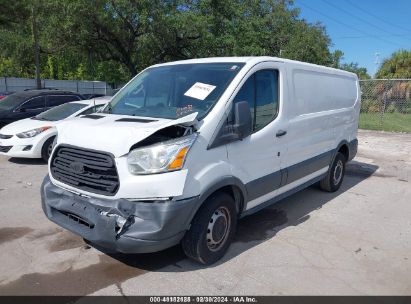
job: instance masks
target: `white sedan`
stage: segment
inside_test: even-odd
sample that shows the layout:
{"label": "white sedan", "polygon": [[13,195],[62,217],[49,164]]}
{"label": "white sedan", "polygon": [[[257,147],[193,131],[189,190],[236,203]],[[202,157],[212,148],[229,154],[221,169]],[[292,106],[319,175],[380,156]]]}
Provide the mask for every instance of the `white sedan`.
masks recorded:
{"label": "white sedan", "polygon": [[66,119],[82,115],[86,115],[94,113],[110,101],[109,97],[101,97],[94,99],[77,101],[68,103],[55,107],[36,116],[18,121],[5,126],[0,131],[0,153],[10,157],[33,158],[42,158],[47,161],[51,153],[54,140],[57,134],[56,125]]}

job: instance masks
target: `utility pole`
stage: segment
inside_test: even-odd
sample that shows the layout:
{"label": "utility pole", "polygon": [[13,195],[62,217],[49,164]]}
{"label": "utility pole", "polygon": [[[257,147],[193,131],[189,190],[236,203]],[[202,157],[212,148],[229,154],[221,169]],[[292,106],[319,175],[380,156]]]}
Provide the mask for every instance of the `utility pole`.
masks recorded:
{"label": "utility pole", "polygon": [[35,62],[35,67],[36,87],[37,89],[41,89],[40,67],[40,57],[39,40],[38,33],[37,12],[37,1],[33,1],[32,6],[32,27],[33,43]]}

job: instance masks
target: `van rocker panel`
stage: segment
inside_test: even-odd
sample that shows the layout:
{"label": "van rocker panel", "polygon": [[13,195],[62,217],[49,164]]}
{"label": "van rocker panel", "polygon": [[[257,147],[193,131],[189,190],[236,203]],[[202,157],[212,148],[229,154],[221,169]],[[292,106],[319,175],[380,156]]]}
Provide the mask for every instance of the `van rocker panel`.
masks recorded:
{"label": "van rocker panel", "polygon": [[[41,187],[41,194],[43,211],[50,220],[70,231],[101,247],[125,253],[139,253],[160,251],[175,245],[179,243],[188,227],[199,202],[198,197],[175,201],[134,202],[124,199],[106,200],[98,198],[83,197],[60,188],[51,183],[49,176],[46,176]],[[119,230],[116,223],[118,217],[126,219],[124,226]]]}

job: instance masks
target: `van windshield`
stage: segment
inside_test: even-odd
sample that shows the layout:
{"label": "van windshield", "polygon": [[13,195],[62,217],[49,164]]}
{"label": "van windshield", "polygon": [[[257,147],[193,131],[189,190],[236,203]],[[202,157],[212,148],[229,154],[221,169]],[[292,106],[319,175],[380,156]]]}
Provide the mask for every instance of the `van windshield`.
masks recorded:
{"label": "van windshield", "polygon": [[202,119],[212,108],[216,103],[225,90],[244,65],[244,63],[202,63],[200,64],[182,64],[162,66],[150,68],[144,71],[134,79],[114,97],[110,103],[104,108],[103,112],[124,115],[130,115],[160,118],[175,119],[198,111],[198,119]]}

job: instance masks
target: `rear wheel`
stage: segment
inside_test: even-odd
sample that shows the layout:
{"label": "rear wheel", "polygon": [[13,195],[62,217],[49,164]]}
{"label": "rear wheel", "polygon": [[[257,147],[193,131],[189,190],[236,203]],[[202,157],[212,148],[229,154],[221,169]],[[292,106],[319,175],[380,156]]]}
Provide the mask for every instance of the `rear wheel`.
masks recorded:
{"label": "rear wheel", "polygon": [[325,191],[332,192],[334,192],[338,190],[342,184],[345,173],[345,167],[346,159],[344,155],[342,153],[338,152],[335,157],[335,158],[327,175],[324,179],[320,181],[320,188]]}
{"label": "rear wheel", "polygon": [[208,265],[218,261],[226,252],[235,234],[237,223],[237,213],[234,200],[229,194],[221,192],[214,195],[207,199],[194,218],[191,224],[191,228],[187,232],[182,241],[182,246],[186,255],[192,259],[203,264]]}
{"label": "rear wheel", "polygon": [[43,145],[41,152],[42,159],[46,162],[48,162],[49,159],[53,148],[53,142],[55,137],[54,136],[48,139],[47,139]]}

